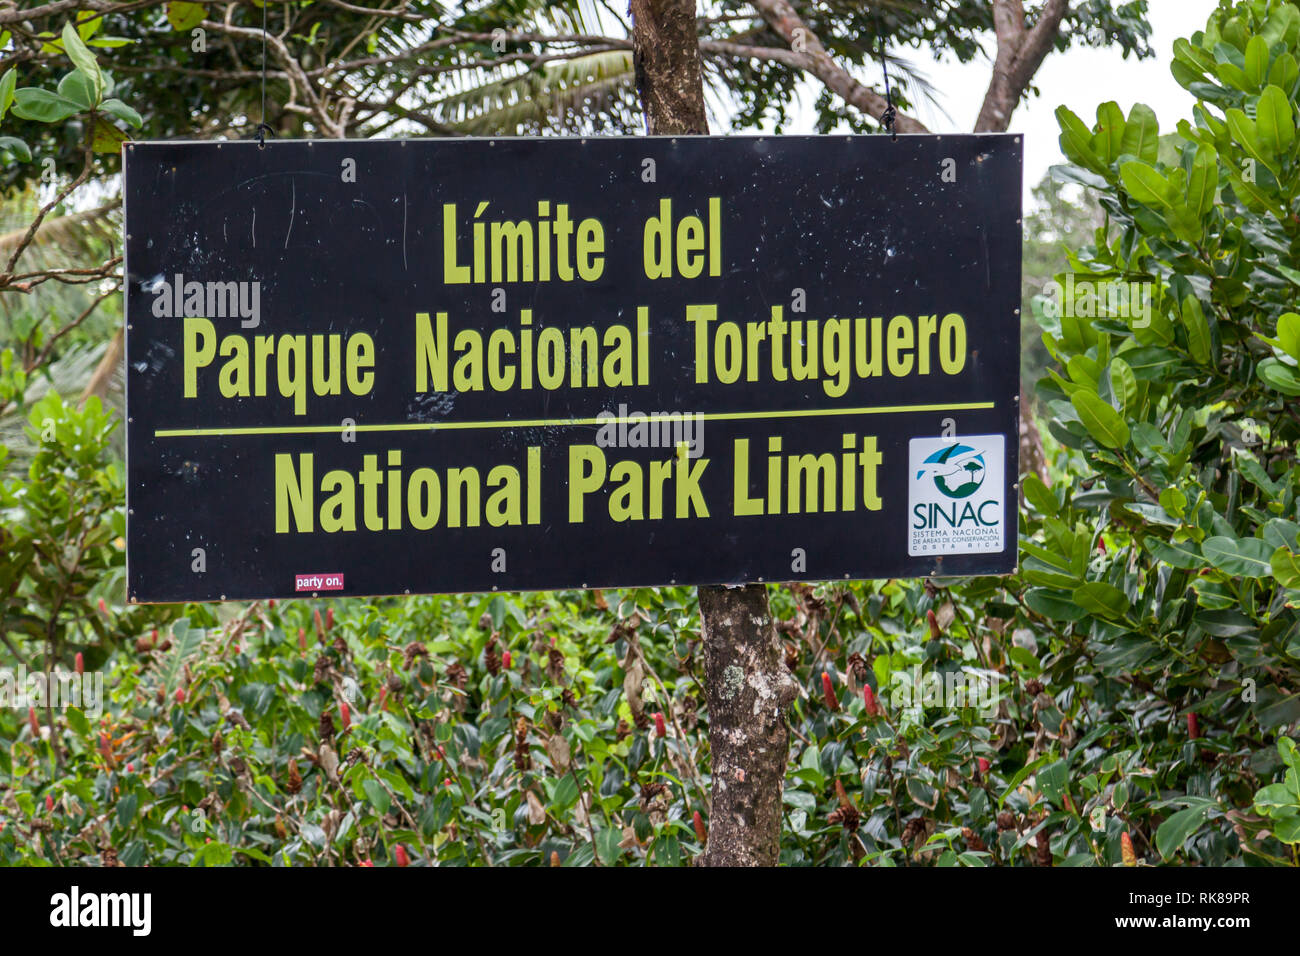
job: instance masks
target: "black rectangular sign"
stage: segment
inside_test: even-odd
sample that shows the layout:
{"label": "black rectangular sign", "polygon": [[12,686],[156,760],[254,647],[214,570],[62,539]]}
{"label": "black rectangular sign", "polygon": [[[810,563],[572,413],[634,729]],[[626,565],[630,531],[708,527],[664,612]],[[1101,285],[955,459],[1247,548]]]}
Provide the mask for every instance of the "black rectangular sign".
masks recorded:
{"label": "black rectangular sign", "polygon": [[126,150],[128,433],[128,600],[141,602],[1003,573],[1015,568],[1022,146],[1016,136],[724,137],[132,144]]}

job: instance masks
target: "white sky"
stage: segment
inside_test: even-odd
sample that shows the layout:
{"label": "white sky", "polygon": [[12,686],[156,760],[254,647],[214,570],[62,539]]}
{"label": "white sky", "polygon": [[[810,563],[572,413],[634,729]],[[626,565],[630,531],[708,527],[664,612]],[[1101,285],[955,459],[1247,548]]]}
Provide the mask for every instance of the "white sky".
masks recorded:
{"label": "white sky", "polygon": [[[1151,0],[1149,17],[1153,30],[1150,43],[1157,56],[1146,60],[1124,59],[1117,47],[1097,49],[1075,47],[1065,53],[1050,53],[1034,80],[1041,94],[1022,103],[1013,115],[1011,131],[1025,134],[1025,200],[1028,205],[1030,189],[1040,181],[1050,166],[1064,162],[1058,143],[1059,129],[1053,111],[1063,103],[1092,126],[1098,104],[1114,99],[1127,113],[1137,101],[1152,107],[1159,119],[1162,133],[1172,131],[1181,117],[1190,119],[1194,98],[1176,83],[1169,71],[1174,40],[1203,28],[1218,0]],[[992,64],[982,57],[964,65],[951,58],[937,63],[928,55],[908,57],[929,80],[947,116],[927,102],[916,111],[917,118],[934,132],[968,132],[973,129],[988,82]],[[808,112],[790,132],[812,132],[812,115]],[[991,34],[983,46],[990,53],[996,48]],[[804,104],[810,107],[815,95],[805,97]]]}

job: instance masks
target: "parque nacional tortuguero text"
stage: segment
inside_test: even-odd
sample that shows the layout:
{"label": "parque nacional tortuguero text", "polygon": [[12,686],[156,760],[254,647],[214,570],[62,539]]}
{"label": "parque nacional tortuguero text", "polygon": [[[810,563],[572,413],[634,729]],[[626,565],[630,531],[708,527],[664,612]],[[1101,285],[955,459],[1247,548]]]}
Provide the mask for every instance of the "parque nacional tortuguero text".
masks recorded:
{"label": "parque nacional tortuguero text", "polygon": [[1021,144],[1015,135],[900,137],[721,137],[129,144],[126,150],[128,438],[128,599],[139,602],[238,599],[330,592],[338,595],[1003,573],[1015,567],[1019,332]]}

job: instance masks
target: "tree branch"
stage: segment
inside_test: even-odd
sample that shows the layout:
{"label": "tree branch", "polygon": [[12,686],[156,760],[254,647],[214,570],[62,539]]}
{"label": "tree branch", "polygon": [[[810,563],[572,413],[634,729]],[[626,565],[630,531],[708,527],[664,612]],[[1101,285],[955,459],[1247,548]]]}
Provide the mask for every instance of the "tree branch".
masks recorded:
{"label": "tree branch", "polygon": [[[832,59],[821,42],[786,0],[752,0],[753,5],[765,21],[790,44],[795,55],[801,57],[804,64],[803,68],[821,80],[825,86],[859,111],[877,118],[883,114],[889,105],[886,99],[863,85]],[[896,115],[895,128],[899,133],[927,133],[929,129],[912,117],[900,113]]]}
{"label": "tree branch", "polygon": [[993,0],[993,15],[997,47],[992,77],[975,126],[975,132],[1004,132],[1008,129],[1012,114],[1057,37],[1061,23],[1070,6],[1068,0],[1048,0],[1033,27],[1027,29],[1022,0]]}

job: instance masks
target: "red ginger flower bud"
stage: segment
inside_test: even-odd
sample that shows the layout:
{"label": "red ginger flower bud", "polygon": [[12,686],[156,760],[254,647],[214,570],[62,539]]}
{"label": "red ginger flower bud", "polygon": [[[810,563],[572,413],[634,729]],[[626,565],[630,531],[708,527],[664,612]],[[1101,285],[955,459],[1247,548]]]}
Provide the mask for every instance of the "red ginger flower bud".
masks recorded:
{"label": "red ginger flower bud", "polygon": [[865,709],[868,716],[875,717],[879,715],[880,709],[873,690],[870,685],[864,685],[863,690],[863,697]]}
{"label": "red ginger flower bud", "polygon": [[693,824],[697,840],[702,844],[707,844],[708,832],[702,817],[699,811],[693,812]]}
{"label": "red ginger flower bud", "polygon": [[824,699],[827,707],[833,711],[839,711],[840,707],[838,699],[835,693],[831,678],[828,673],[824,672],[821,674],[822,679],[822,687]]}

